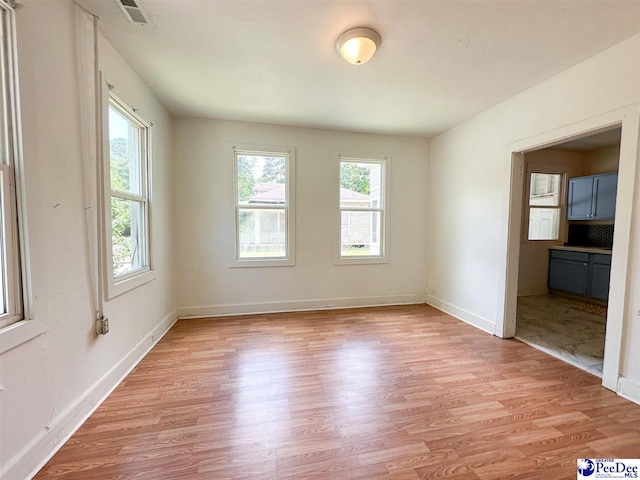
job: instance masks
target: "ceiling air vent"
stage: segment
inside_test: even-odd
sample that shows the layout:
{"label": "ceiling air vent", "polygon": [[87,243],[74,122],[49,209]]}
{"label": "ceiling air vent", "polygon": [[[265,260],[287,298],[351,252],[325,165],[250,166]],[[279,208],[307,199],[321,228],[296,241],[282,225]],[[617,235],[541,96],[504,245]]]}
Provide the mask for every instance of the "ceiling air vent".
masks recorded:
{"label": "ceiling air vent", "polygon": [[115,0],[118,5],[125,15],[130,22],[141,25],[146,25],[152,23],[149,17],[143,9],[141,5],[139,0],[136,1],[132,0]]}

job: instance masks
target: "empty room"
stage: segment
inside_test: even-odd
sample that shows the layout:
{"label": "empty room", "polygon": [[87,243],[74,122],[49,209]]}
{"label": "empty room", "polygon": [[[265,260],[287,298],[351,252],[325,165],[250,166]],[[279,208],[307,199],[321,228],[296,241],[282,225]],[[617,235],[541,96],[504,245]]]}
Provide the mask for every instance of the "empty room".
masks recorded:
{"label": "empty room", "polygon": [[0,0],[0,60],[2,93],[0,191],[0,478],[5,479],[467,479],[471,480],[609,478],[602,475],[640,473],[640,0],[408,1],[396,0]]}

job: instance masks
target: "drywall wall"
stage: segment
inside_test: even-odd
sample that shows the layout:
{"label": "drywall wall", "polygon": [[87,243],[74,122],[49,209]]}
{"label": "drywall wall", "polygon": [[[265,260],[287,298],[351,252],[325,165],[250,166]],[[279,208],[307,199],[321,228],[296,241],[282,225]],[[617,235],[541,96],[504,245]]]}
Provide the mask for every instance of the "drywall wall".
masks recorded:
{"label": "drywall wall", "polygon": [[[570,126],[623,107],[631,106],[637,110],[640,94],[640,35],[635,36],[432,139],[430,143],[430,152],[427,212],[428,224],[428,268],[427,287],[428,301],[490,331],[495,331],[496,320],[502,320],[505,306],[504,292],[506,279],[510,162],[510,145],[538,135]],[[629,335],[624,339],[626,356],[622,360],[621,374],[633,382],[640,383],[637,353],[640,349],[640,323],[634,313],[640,308],[639,299],[634,297],[633,303],[627,303],[624,312],[616,311],[614,321],[629,328]],[[623,135],[629,158],[625,159],[627,171],[637,171],[637,127],[628,129]],[[616,267],[616,260],[629,271],[640,271],[638,257],[631,256],[625,241],[621,241],[625,246],[625,251],[617,251],[614,242],[614,268],[623,272],[625,268]],[[624,279],[616,278],[617,283],[630,292],[640,290],[637,278],[634,283],[623,286]],[[623,218],[630,218],[631,198],[626,198],[620,214]],[[634,178],[627,178],[623,195],[627,195]],[[630,241],[636,249],[639,241],[636,229]],[[615,292],[619,299],[625,292]],[[629,120],[631,126],[637,118]]]}
{"label": "drywall wall", "polygon": [[110,333],[97,338],[94,329],[96,310],[93,291],[94,265],[91,224],[96,200],[89,195],[95,185],[91,165],[95,151],[91,144],[93,92],[87,91],[87,72],[92,75],[92,66],[85,53],[93,51],[91,21],[70,0],[24,1],[17,15],[19,63],[21,80],[27,211],[29,234],[27,241],[31,256],[30,277],[32,286],[34,319],[47,327],[45,333],[1,354],[0,477],[13,480],[27,478],[117,382],[172,321],[175,302],[172,286],[170,164],[172,121],[167,112],[125,63],[105,41],[100,44],[102,67],[120,96],[131,103],[153,123],[153,214],[152,235],[157,279],[106,303],[105,312],[110,320]]}
{"label": "drywall wall", "polygon": [[[527,241],[527,232],[523,231],[520,252],[520,261],[518,281],[518,295],[536,295],[548,293],[547,283],[549,259],[549,247],[553,245],[563,245],[566,239],[567,232],[566,209],[566,191],[562,190],[562,207],[560,229],[560,238],[556,241],[532,242]],[[581,175],[583,166],[583,157],[581,153],[551,149],[543,149],[525,154],[525,171],[529,172],[532,170],[564,173],[566,179]],[[525,221],[526,208],[523,204],[523,230],[527,230]],[[524,182],[528,181],[529,176],[523,176]]]}
{"label": "drywall wall", "polygon": [[[627,340],[623,343],[622,354],[623,361],[621,378],[618,387],[622,394],[639,403],[640,395],[640,360],[639,356],[640,348],[640,208],[635,207],[634,222],[632,229],[632,249],[629,256],[632,267],[629,285],[629,306],[622,336]],[[635,198],[634,202],[636,206],[640,205],[640,184],[636,184]]]}
{"label": "drywall wall", "polygon": [[581,175],[592,175],[604,173],[616,172],[618,171],[620,151],[620,145],[606,147],[584,152],[584,167]]}
{"label": "drywall wall", "polygon": [[[220,121],[181,118],[175,120],[175,157],[174,172],[178,241],[178,272],[181,315],[204,315],[378,304],[423,301],[426,271],[425,247],[426,225],[423,213],[425,208],[428,142],[422,139],[349,133]],[[294,267],[230,268],[229,261],[234,254],[234,204],[232,147],[233,143],[259,145],[281,145],[294,147],[296,152],[296,263]],[[370,265],[334,265],[334,253],[338,243],[335,227],[339,224],[336,199],[338,178],[336,169],[337,153],[360,156],[388,154],[391,179],[388,201],[387,224],[390,234],[388,249],[390,263]]]}

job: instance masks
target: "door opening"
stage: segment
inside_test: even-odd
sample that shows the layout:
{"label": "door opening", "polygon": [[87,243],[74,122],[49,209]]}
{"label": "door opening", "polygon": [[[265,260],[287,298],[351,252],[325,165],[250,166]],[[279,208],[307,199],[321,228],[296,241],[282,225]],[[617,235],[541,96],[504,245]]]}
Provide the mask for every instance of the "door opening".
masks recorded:
{"label": "door opening", "polygon": [[621,129],[616,128],[525,153],[522,159],[522,198],[515,337],[528,344],[590,373],[602,377],[603,369],[610,273],[615,225],[615,212],[617,176],[619,165]]}

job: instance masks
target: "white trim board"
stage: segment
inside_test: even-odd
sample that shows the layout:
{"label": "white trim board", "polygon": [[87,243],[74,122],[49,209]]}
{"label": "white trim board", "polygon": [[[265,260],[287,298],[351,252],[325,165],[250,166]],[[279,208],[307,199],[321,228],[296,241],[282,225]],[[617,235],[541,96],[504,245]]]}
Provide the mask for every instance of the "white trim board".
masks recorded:
{"label": "white trim board", "polygon": [[495,330],[495,323],[488,320],[462,308],[456,306],[438,298],[437,298],[427,294],[426,299],[427,304],[462,321],[488,333],[493,335]]}
{"label": "white trim board", "polygon": [[13,479],[32,478],[53,456],[114,390],[130,372],[146,355],[173,325],[178,318],[174,310],[163,318],[158,325],[134,346],[132,350],[91,387],[74,403],[54,419],[49,427],[45,429],[11,459],[0,473],[0,478]]}
{"label": "white trim board", "polygon": [[617,391],[618,395],[635,403],[640,405],[640,384],[627,378],[620,376],[618,379]]}
{"label": "white trim board", "polygon": [[255,314],[278,313],[301,311],[326,310],[348,308],[356,308],[413,304],[425,304],[422,293],[402,295],[336,298],[324,299],[283,301],[279,302],[266,302],[247,304],[226,304],[192,307],[182,307],[177,310],[178,319],[216,317],[225,316]]}

